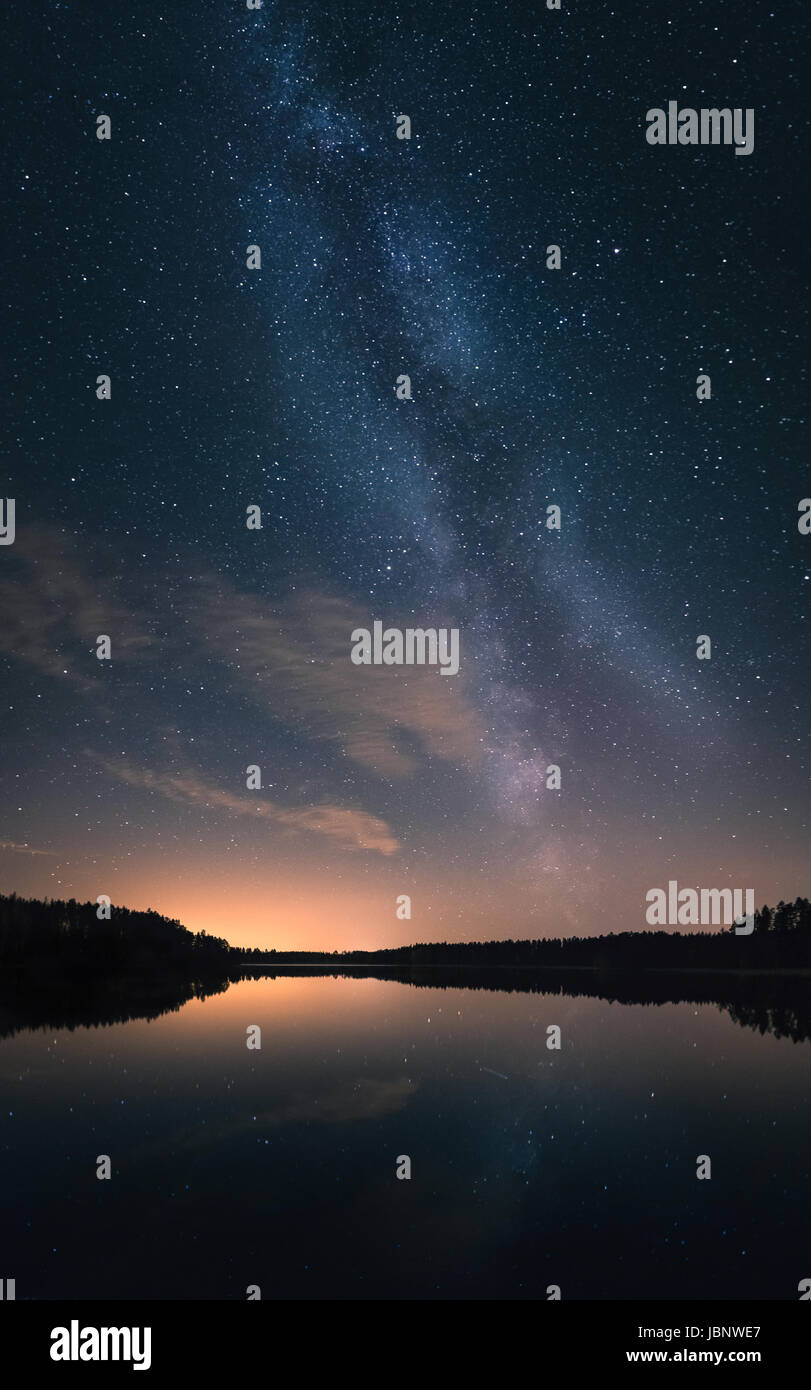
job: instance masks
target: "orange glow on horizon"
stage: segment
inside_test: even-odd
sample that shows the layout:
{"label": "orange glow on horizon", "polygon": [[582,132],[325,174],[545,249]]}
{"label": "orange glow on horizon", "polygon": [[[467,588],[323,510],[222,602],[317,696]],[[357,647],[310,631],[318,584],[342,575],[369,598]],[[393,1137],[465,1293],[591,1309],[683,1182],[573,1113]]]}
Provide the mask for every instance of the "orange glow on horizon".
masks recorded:
{"label": "orange glow on horizon", "polygon": [[[233,945],[264,949],[333,951],[381,949],[421,942],[588,936],[623,930],[647,930],[645,892],[673,877],[683,886],[753,887],[757,906],[807,893],[808,884],[788,857],[758,864],[742,845],[723,864],[697,840],[686,842],[663,871],[659,841],[629,845],[623,862],[594,853],[576,875],[549,869],[543,862],[446,862],[438,856],[407,872],[401,861],[360,855],[336,862],[292,856],[281,863],[222,849],[217,846],[135,851],[124,861],[114,855],[91,862],[84,856],[57,861],[0,850],[0,891],[25,896],[92,900],[107,892],[114,905],[153,910],[180,921],[185,928],[225,938]],[[412,918],[397,918],[396,902],[403,892],[412,896]]]}

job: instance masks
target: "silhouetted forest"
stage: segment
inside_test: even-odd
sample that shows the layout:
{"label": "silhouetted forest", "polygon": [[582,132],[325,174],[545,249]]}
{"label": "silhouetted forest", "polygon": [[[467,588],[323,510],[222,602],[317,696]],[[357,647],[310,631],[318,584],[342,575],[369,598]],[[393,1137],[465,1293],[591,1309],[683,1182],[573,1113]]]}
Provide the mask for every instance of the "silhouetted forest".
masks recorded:
{"label": "silhouetted forest", "polygon": [[98,904],[56,900],[23,899],[14,894],[0,897],[0,1036],[9,1036],[23,1028],[95,1026],[157,1016],[180,1007],[192,998],[202,998],[227,988],[240,975],[242,953],[222,938],[187,931],[180,923],[154,912],[113,907],[109,921],[98,917]]}
{"label": "silhouetted forest", "polygon": [[99,919],[97,904],[88,902],[26,899],[13,895],[0,897],[0,971],[33,972],[40,981],[72,975],[91,977],[187,975],[191,979],[214,975],[227,976],[229,968],[240,963],[243,953],[222,938],[210,936],[205,932],[191,933],[178,922],[151,911],[134,911],[121,907],[112,907],[110,920]]}
{"label": "silhouetted forest", "polygon": [[399,965],[592,969],[605,970],[811,970],[811,901],[799,897],[791,904],[780,902],[776,908],[764,907],[755,914],[754,931],[748,936],[737,935],[733,928],[685,934],[665,930],[618,933],[596,937],[451,943],[421,943],[389,949],[335,953],[246,950],[242,953],[245,963],[313,965],[330,963]]}
{"label": "silhouetted forest", "polygon": [[627,1004],[715,1003],[737,1023],[798,1041],[811,1037],[811,906],[806,898],[758,911],[752,936],[737,936],[732,930],[688,934],[652,930],[587,938],[459,943],[424,943],[373,952],[281,952],[231,947],[225,939],[188,931],[179,922],[152,912],[113,907],[110,920],[98,919],[96,903],[28,899],[0,895],[0,1037],[27,1027],[93,1026],[159,1016],[188,1002],[227,989],[230,983],[260,971],[264,975],[339,975],[393,979],[416,987],[481,989],[590,996]]}
{"label": "silhouetted forest", "polygon": [[187,974],[191,980],[209,974],[223,977],[247,964],[439,966],[550,968],[613,970],[801,970],[811,968],[811,902],[804,898],[757,911],[752,935],[738,935],[733,928],[685,934],[663,930],[619,933],[595,937],[421,943],[373,951],[316,952],[233,947],[223,938],[188,931],[180,922],[153,912],[113,907],[109,921],[99,917],[96,903],[27,899],[13,895],[0,897],[0,970],[34,971],[39,979],[71,973],[94,976]]}

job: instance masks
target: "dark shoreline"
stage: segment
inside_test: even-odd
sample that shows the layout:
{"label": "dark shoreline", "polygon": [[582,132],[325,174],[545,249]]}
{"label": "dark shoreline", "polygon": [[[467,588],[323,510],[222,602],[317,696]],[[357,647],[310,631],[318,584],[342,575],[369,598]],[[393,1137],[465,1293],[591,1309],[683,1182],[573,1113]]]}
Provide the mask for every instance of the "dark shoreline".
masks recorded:
{"label": "dark shoreline", "polygon": [[[496,963],[483,966],[473,962],[455,962],[452,968],[463,970],[524,970],[539,973],[580,971],[604,974],[633,975],[644,973],[683,974],[719,974],[723,975],[811,977],[811,968],[736,967],[616,966],[591,964],[577,965],[547,965]],[[332,973],[342,973],[349,970],[395,971],[445,969],[450,967],[440,962],[428,962],[392,964],[386,961],[352,962],[323,962],[303,963],[281,960],[271,963],[248,963],[242,967],[242,971],[257,971],[275,974],[283,970],[304,972],[314,970]]]}
{"label": "dark shoreline", "polygon": [[0,1040],[25,1030],[108,1026],[136,1019],[151,1020],[183,1008],[188,1002],[227,991],[232,984],[270,979],[372,979],[409,988],[485,991],[555,997],[596,998],[610,1003],[657,1007],[668,1004],[712,1005],[729,1014],[732,1022],[799,1043],[811,1038],[811,970],[647,967],[641,969],[615,968],[595,965],[563,966],[444,964],[362,964],[338,961],[329,963],[254,963],[192,979],[183,974],[91,975],[72,972],[60,978],[0,968]]}
{"label": "dark shoreline", "polygon": [[374,978],[417,988],[473,990],[594,997],[621,1004],[710,1003],[728,1012],[737,1023],[801,1041],[811,1036],[811,901],[802,898],[754,913],[751,933],[740,934],[729,928],[711,932],[639,931],[586,937],[510,939],[460,942],[419,942],[399,947],[337,952],[243,948],[203,932],[193,933],[158,913],[110,906],[100,917],[96,904],[0,895],[0,1039],[24,1028],[102,1026],[134,1019],[152,1019],[247,979],[295,977]]}

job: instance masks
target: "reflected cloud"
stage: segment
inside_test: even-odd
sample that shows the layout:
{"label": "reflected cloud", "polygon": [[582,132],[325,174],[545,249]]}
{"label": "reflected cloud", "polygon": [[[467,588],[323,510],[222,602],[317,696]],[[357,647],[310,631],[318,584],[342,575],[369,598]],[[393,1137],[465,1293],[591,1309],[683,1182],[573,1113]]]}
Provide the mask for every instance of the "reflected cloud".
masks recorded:
{"label": "reflected cloud", "polygon": [[280,1103],[277,1107],[213,1127],[208,1124],[175,1131],[157,1146],[146,1146],[142,1152],[156,1152],[203,1149],[249,1135],[259,1140],[270,1131],[278,1131],[299,1124],[344,1124],[383,1117],[402,1111],[418,1089],[417,1083],[405,1076],[389,1079],[361,1078],[353,1082],[345,1081],[316,1094],[302,1095]]}

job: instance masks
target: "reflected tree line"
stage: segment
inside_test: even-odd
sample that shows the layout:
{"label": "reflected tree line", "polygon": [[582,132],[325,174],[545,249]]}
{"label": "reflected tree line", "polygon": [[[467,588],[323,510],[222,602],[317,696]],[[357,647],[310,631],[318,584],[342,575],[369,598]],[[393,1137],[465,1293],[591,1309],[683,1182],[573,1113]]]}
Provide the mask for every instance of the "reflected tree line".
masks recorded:
{"label": "reflected tree line", "polygon": [[386,979],[417,987],[436,989],[466,989],[600,998],[612,1003],[658,1006],[666,1004],[714,1004],[740,1025],[799,1042],[811,1039],[811,978],[803,974],[729,971],[718,970],[705,972],[563,969],[505,967],[338,965],[280,966],[261,971],[262,977],[319,976]]}
{"label": "reflected tree line", "polygon": [[26,1028],[104,1025],[176,1011],[190,999],[224,991],[232,981],[255,975],[340,975],[393,979],[416,987],[459,988],[591,996],[626,1004],[715,1003],[738,1024],[798,1041],[811,1037],[811,904],[805,897],[756,912],[753,934],[739,937],[733,929],[685,934],[663,931],[630,932],[589,938],[418,944],[374,952],[281,952],[233,947],[223,938],[187,931],[180,922],[153,912],[114,907],[109,921],[99,917],[96,903],[30,899],[0,895],[0,1037]]}
{"label": "reflected tree line", "polygon": [[240,974],[242,952],[221,938],[187,931],[179,922],[154,912],[115,907],[109,920],[99,918],[97,903],[27,899],[15,895],[0,895],[0,1036],[8,1036],[25,1028],[95,1026],[156,1017],[181,1007],[189,1000],[225,990]]}

